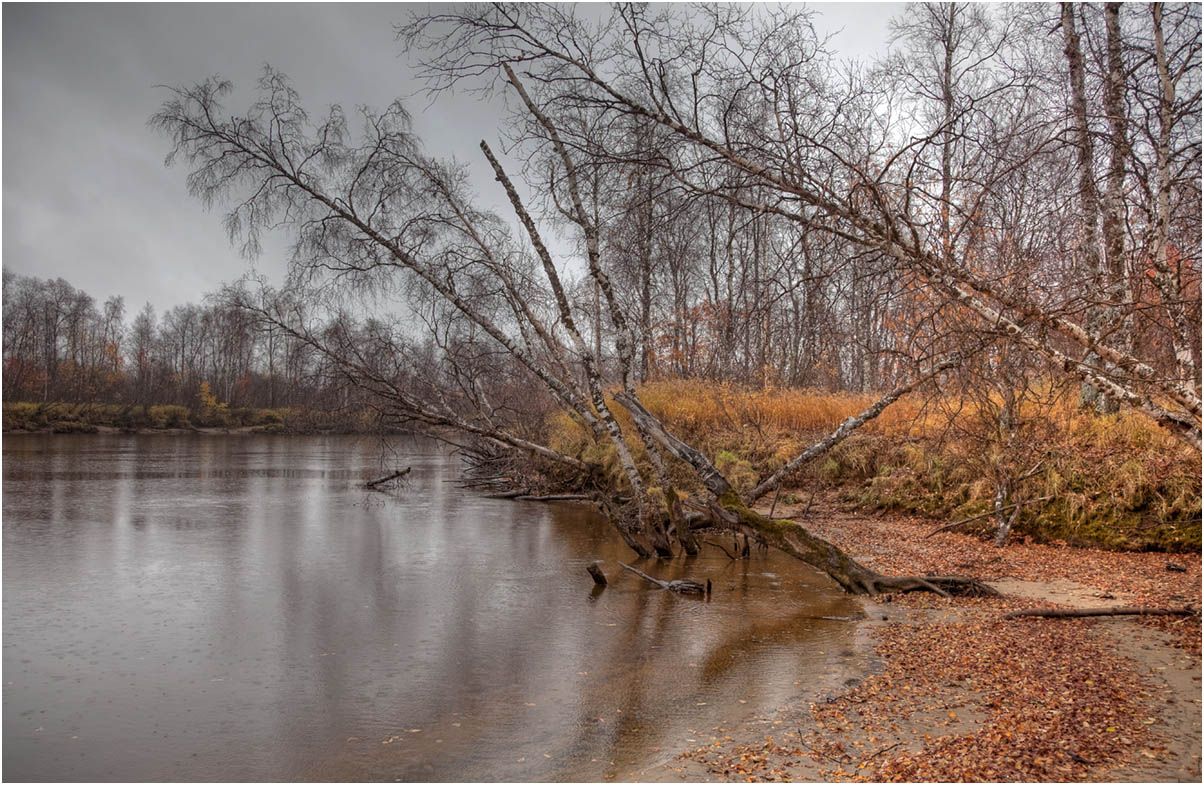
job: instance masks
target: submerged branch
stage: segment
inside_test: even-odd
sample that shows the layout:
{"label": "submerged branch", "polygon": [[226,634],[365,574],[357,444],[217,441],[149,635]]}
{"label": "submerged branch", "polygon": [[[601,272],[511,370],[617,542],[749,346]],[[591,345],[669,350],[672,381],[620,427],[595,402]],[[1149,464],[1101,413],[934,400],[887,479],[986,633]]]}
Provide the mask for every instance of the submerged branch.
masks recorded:
{"label": "submerged branch", "polygon": [[405,469],[397,471],[383,477],[374,480],[368,481],[363,484],[363,488],[368,489],[373,489],[390,481],[398,479],[407,475],[411,472],[412,467],[406,467]]}

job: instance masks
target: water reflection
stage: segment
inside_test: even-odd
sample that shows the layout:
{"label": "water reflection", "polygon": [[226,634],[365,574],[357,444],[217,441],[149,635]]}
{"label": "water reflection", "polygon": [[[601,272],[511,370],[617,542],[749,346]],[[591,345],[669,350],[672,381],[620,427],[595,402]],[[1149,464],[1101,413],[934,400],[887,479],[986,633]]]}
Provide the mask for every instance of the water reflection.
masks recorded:
{"label": "water reflection", "polygon": [[[821,578],[773,554],[734,563],[720,553],[642,567],[662,578],[712,579],[716,590],[709,603],[662,592],[616,567],[631,554],[595,515],[579,507],[482,499],[455,486],[458,460],[426,442],[399,441],[397,463],[414,466],[405,491],[392,496],[361,491],[356,481],[382,473],[380,444],[348,438],[105,436],[18,436],[4,439],[4,771],[9,780],[563,779],[598,780],[612,772],[622,778],[686,745],[693,732],[771,710],[823,673],[831,651],[849,644],[849,626],[808,617],[849,614],[850,605]],[[595,593],[584,566],[604,558],[612,586]]]}

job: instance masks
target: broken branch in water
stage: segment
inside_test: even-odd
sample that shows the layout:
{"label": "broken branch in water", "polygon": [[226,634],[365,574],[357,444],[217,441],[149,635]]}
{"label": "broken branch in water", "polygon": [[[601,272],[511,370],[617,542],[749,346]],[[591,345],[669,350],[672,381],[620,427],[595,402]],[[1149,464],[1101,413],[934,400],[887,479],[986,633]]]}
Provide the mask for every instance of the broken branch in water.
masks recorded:
{"label": "broken branch in water", "polygon": [[522,501],[551,502],[560,501],[593,501],[595,497],[590,494],[556,494],[539,496],[522,494],[513,497],[515,500]]}
{"label": "broken branch in water", "polygon": [[601,561],[595,561],[587,566],[587,571],[598,586],[606,586],[608,582],[606,576],[600,568]]}
{"label": "broken branch in water", "polygon": [[727,555],[729,559],[733,560],[737,560],[739,558],[738,555],[734,555],[726,550],[723,546],[717,543],[707,540],[703,540],[703,544],[710,545],[723,551],[725,555]]}
{"label": "broken branch in water", "polygon": [[655,584],[661,588],[684,594],[705,594],[707,590],[705,585],[691,580],[662,581],[651,576],[626,563],[619,562],[620,566]]}
{"label": "broken branch in water", "polygon": [[368,489],[373,489],[387,482],[398,479],[410,473],[412,467],[406,467],[406,468],[392,473],[386,476],[373,480],[364,483],[363,488]]}
{"label": "broken branch in water", "polygon": [[502,493],[490,494],[485,495],[485,498],[492,499],[515,499],[519,497],[528,495],[527,490],[521,489]]}

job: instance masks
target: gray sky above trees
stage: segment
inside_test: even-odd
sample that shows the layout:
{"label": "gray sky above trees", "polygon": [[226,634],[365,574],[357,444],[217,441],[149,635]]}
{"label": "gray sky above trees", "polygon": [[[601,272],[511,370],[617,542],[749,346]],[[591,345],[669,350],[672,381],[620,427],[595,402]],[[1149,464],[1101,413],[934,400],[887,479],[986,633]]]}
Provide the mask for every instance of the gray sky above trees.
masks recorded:
{"label": "gray sky above trees", "polygon": [[[496,141],[500,111],[473,95],[443,95],[434,103],[420,95],[409,61],[394,38],[392,25],[407,18],[404,4],[147,4],[129,5],[5,4],[3,17],[3,266],[19,274],[64,278],[99,299],[123,294],[130,314],[149,301],[159,310],[190,301],[249,270],[248,265],[227,242],[217,209],[209,214],[185,192],[185,168],[164,168],[168,142],[147,127],[147,120],[168,94],[154,85],[189,85],[217,73],[238,87],[226,104],[232,112],[244,112],[264,62],[290,75],[305,104],[313,111],[337,101],[347,109],[363,104],[381,108],[395,97],[414,96],[406,102],[428,152],[470,163],[479,194],[500,208],[505,202],[476,146],[481,138]],[[871,58],[886,45],[888,19],[901,4],[814,4],[820,34],[841,32],[831,43],[843,58]],[[275,240],[253,266],[277,282],[282,275],[286,243]]]}

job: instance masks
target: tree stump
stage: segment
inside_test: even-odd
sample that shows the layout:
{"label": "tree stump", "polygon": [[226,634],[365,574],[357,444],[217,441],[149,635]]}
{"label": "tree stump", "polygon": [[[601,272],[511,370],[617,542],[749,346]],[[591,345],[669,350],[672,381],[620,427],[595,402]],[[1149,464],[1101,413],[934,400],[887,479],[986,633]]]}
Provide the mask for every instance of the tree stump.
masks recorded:
{"label": "tree stump", "polygon": [[601,564],[600,560],[587,565],[587,570],[590,575],[598,586],[606,586],[608,582],[606,577],[599,566]]}

